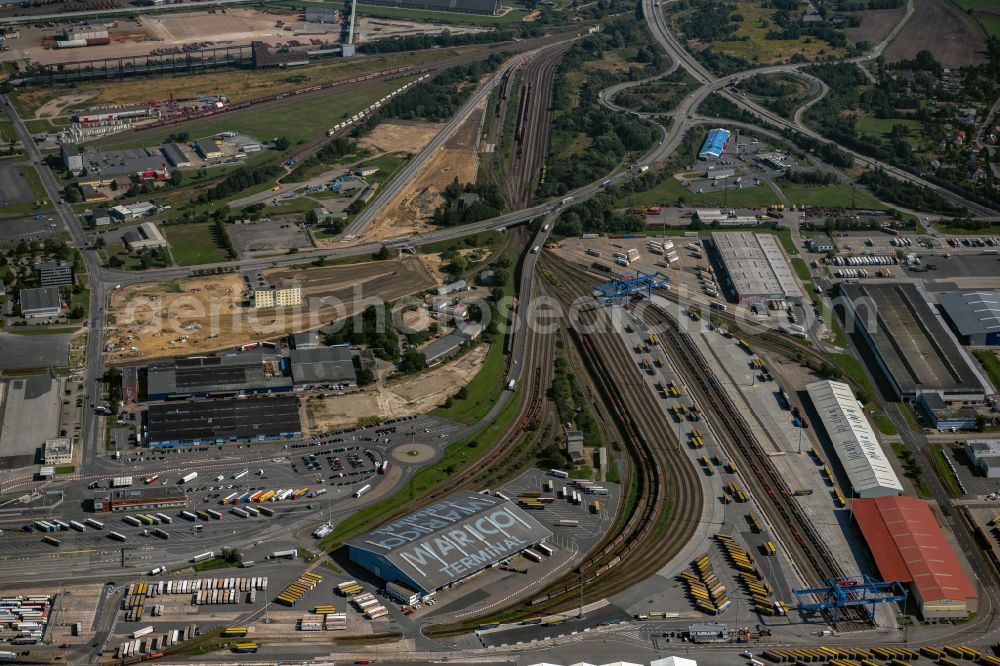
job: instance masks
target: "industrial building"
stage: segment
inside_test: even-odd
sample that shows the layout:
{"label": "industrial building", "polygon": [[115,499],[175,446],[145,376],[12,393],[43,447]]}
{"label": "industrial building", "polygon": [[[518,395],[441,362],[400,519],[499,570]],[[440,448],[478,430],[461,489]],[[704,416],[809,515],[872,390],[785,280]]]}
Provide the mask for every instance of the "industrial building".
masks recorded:
{"label": "industrial building", "polygon": [[379,6],[396,7],[431,10],[458,12],[489,15],[498,15],[502,8],[501,0],[359,0],[359,4]]}
{"label": "industrial building", "polygon": [[196,141],[195,146],[199,154],[205,159],[216,159],[221,158],[223,154],[219,146],[214,139],[208,138],[204,138]]}
{"label": "industrial building", "polygon": [[111,224],[111,218],[109,210],[105,207],[95,207],[90,214],[92,221],[95,226],[105,226]]}
{"label": "industrial building", "polygon": [[706,245],[712,250],[719,269],[722,285],[727,285],[737,303],[750,303],[774,300],[785,300],[796,303],[801,303],[803,296],[795,277],[774,235],[744,231],[714,232]]}
{"label": "industrial building", "polygon": [[882,283],[877,285],[857,284],[841,284],[841,301],[845,311],[845,320],[849,329],[854,328],[860,332],[873,356],[899,399],[916,402],[923,394],[936,394],[945,402],[973,401],[983,402],[989,384],[930,304],[926,294],[913,283]]}
{"label": "industrial building", "polygon": [[698,155],[700,159],[707,159],[711,158],[718,159],[724,151],[727,146],[730,135],[730,131],[720,128],[709,130],[707,137],[702,145]]}
{"label": "industrial building", "polygon": [[74,266],[72,262],[60,260],[41,262],[35,265],[34,269],[41,287],[55,286],[72,285],[74,281]]}
{"label": "industrial building", "polygon": [[84,124],[126,120],[149,117],[154,114],[154,109],[147,104],[136,104],[97,108],[77,112],[73,117],[73,122]]}
{"label": "industrial building", "polygon": [[442,362],[459,351],[465,343],[475,340],[481,335],[483,328],[480,324],[469,324],[455,329],[451,332],[429,343],[419,350],[425,356],[425,362],[428,367],[436,365]]}
{"label": "industrial building", "polygon": [[164,156],[157,150],[154,154],[144,148],[111,151],[98,151],[90,148],[83,153],[83,165],[87,173],[76,181],[81,187],[87,185],[94,187],[110,186],[119,177],[123,177],[127,180],[133,176],[143,180],[165,180],[170,176]]}
{"label": "industrial building", "polygon": [[290,363],[292,379],[296,390],[303,390],[313,388],[348,388],[357,386],[356,374],[349,345],[341,345],[332,347],[296,348],[290,351]]}
{"label": "industrial building", "polygon": [[174,143],[168,143],[161,146],[160,149],[169,164],[176,168],[193,166],[190,160],[185,154],[178,144]]}
{"label": "industrial building", "polygon": [[25,319],[54,317],[60,315],[62,311],[62,301],[59,290],[56,286],[27,289],[22,289],[19,294],[21,314]]}
{"label": "industrial building", "polygon": [[255,41],[251,43],[252,55],[252,61],[255,68],[259,69],[275,67],[283,67],[305,65],[309,63],[308,53],[289,51],[272,51],[270,45],[261,41]]}
{"label": "industrial building", "polygon": [[464,491],[346,542],[350,559],[387,582],[399,583],[423,596],[458,583],[551,537],[551,532],[512,502],[487,494]]}
{"label": "industrial building", "polygon": [[231,442],[251,442],[297,438],[302,436],[296,397],[290,396],[273,396],[242,400],[216,400],[196,402],[179,402],[150,405],[146,415],[144,441],[150,449],[194,445],[219,445]]}
{"label": "industrial building", "polygon": [[719,623],[698,623],[689,625],[688,634],[689,639],[695,643],[728,643],[730,639],[729,633],[727,625]]}
{"label": "industrial building", "polygon": [[978,593],[965,572],[960,561],[927,502],[909,497],[886,497],[853,500],[850,505],[852,513],[871,551],[883,580],[909,583],[913,597],[924,619],[964,619],[978,610]]}
{"label": "industrial building", "polygon": [[42,459],[43,463],[47,465],[63,465],[72,463],[73,446],[72,439],[67,437],[62,437],[46,440],[44,444]]}
{"label": "industrial building", "polygon": [[157,206],[151,202],[147,201],[115,206],[109,211],[112,218],[120,222],[136,219],[150,215],[157,211]]}
{"label": "industrial building", "polygon": [[320,347],[319,336],[318,331],[309,331],[305,332],[295,333],[291,335],[291,347],[294,349],[314,349]]}
{"label": "industrial building", "polygon": [[1000,291],[975,291],[973,292],[946,292],[937,294],[938,303],[945,319],[962,344],[973,346],[993,346],[1000,345]]}
{"label": "industrial building", "polygon": [[734,168],[730,167],[710,167],[706,170],[705,177],[710,180],[720,180],[735,177],[736,173]]}
{"label": "industrial building", "polygon": [[92,500],[92,511],[97,512],[110,512],[152,510],[160,508],[185,505],[187,501],[187,496],[182,488],[171,486],[161,486],[153,485],[148,487],[111,489],[95,495]]}
{"label": "industrial building", "polygon": [[943,429],[974,429],[977,425],[977,411],[972,407],[964,406],[960,403],[947,403],[939,394],[926,392],[917,399],[917,406],[933,428]]}
{"label": "industrial building", "polygon": [[292,390],[292,378],[283,375],[280,361],[277,357],[265,358],[263,348],[233,352],[219,356],[201,356],[167,360],[150,364],[147,368],[147,391],[149,400],[154,401],[191,397],[215,397],[284,392]]}
{"label": "industrial building", "polygon": [[128,231],[122,237],[125,244],[128,249],[133,252],[139,250],[166,247],[167,242],[153,222],[145,222],[136,228]]}
{"label": "industrial building", "polygon": [[276,284],[262,289],[257,289],[253,292],[252,303],[255,309],[273,308],[280,307],[296,306],[302,304],[302,293],[301,286],[296,284],[285,284],[280,282]]}
{"label": "industrial building", "polygon": [[847,384],[825,380],[808,384],[806,388],[814,407],[822,422],[831,444],[851,484],[854,497],[869,498],[901,494],[903,489],[872,428],[864,414],[864,410]]}
{"label": "industrial building", "polygon": [[976,439],[964,441],[963,447],[971,462],[978,467],[987,478],[1000,478],[1000,439]]}

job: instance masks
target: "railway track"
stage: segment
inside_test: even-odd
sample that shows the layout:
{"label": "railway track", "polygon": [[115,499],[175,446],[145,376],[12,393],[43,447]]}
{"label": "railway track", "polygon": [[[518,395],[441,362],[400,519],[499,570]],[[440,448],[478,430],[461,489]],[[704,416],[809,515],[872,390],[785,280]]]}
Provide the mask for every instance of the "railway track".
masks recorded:
{"label": "railway track", "polygon": [[[539,53],[524,67],[521,75],[523,83],[519,99],[512,152],[507,165],[503,191],[510,210],[516,210],[528,207],[533,201],[547,152],[550,132],[554,80],[559,64],[571,45],[567,43],[554,46]],[[506,110],[511,111],[509,103]]]}
{"label": "railway track", "polygon": [[[643,318],[657,335],[658,343],[681,375],[693,396],[705,409],[705,416],[728,452],[746,469],[752,473],[746,476],[756,498],[785,544],[793,549],[802,574],[810,584],[823,584],[827,579],[843,577],[844,571],[813,526],[735,404],[715,376],[695,343],[677,321],[657,306],[648,304],[643,309]],[[861,609],[853,608],[843,616],[842,627],[866,619]]]}
{"label": "railway track", "polygon": [[[633,477],[637,492],[636,503],[631,514],[616,532],[607,536],[582,564],[586,597],[605,596],[630,587],[653,575],[685,546],[697,530],[701,514],[703,491],[698,471],[685,455],[666,416],[645,384],[636,365],[617,334],[607,330],[584,334],[570,327],[570,333],[593,377],[597,389],[608,404],[608,411],[620,429],[625,443],[635,461]],[[593,306],[580,308],[581,323],[585,331],[607,315],[593,300],[591,288],[562,263],[545,256],[542,263],[559,284],[544,286],[543,291],[567,307],[579,299],[592,299]],[[579,590],[579,577],[574,574],[565,578],[531,600],[532,606],[540,606],[552,600],[565,600],[570,593]],[[659,538],[669,526],[671,539],[665,542]]]}

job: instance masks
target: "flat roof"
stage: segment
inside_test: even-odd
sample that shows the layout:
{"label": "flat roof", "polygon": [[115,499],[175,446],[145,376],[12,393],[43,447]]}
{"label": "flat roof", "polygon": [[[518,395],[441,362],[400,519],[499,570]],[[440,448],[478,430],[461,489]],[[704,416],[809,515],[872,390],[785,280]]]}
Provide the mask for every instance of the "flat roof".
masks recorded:
{"label": "flat roof", "polygon": [[176,359],[149,364],[147,371],[149,396],[192,394],[197,393],[227,393],[253,389],[279,389],[291,387],[291,378],[265,374],[263,349],[257,349],[233,352],[219,356],[201,356]]}
{"label": "flat roof", "polygon": [[1000,291],[974,291],[972,292],[946,292],[937,294],[938,302],[944,310],[960,335],[965,336],[984,335],[990,333],[1000,333]]}
{"label": "flat roof", "polygon": [[841,288],[857,318],[894,381],[904,395],[916,394],[922,391],[942,391],[951,393],[970,392],[984,393],[985,389],[966,352],[953,337],[941,318],[931,306],[927,297],[916,285],[909,283],[883,283],[878,285],[842,284]]}
{"label": "flat roof", "polygon": [[22,313],[39,310],[59,309],[61,306],[61,299],[59,287],[55,286],[26,289],[20,290],[20,300]]}
{"label": "flat roof", "polygon": [[155,442],[187,441],[213,439],[253,439],[263,436],[278,436],[301,432],[301,428],[296,398],[292,396],[279,396],[237,400],[212,400],[197,402],[183,402],[150,405],[147,413],[148,429],[148,441]]}
{"label": "flat roof", "polygon": [[730,131],[720,128],[711,129],[703,143],[699,152],[699,157],[711,156],[716,157],[720,156],[730,136]]}
{"label": "flat roof", "polygon": [[350,351],[348,346],[300,348],[291,350],[290,355],[291,370],[293,382],[297,384],[325,383],[355,383],[357,378]]}
{"label": "flat roof", "polygon": [[186,495],[183,489],[178,486],[167,485],[169,486],[156,486],[131,488],[110,489],[93,495],[95,500],[105,501],[109,500],[117,502],[144,500],[177,500],[182,501],[186,499]]}
{"label": "flat roof", "polygon": [[903,488],[866,417],[863,409],[847,384],[825,380],[807,384],[806,389],[856,494],[863,497],[900,494]]}
{"label": "flat roof", "polygon": [[512,502],[491,495],[464,491],[348,541],[347,546],[387,558],[400,572],[428,591],[438,589],[551,537],[551,532]]}
{"label": "flat roof", "polygon": [[750,296],[768,298],[802,298],[802,293],[791,269],[774,235],[744,231],[716,232],[712,234],[713,243],[723,262],[738,294],[742,297]]}
{"label": "flat roof", "polygon": [[908,497],[894,496],[869,499],[858,499],[851,502],[852,512],[873,554],[883,581],[911,582],[917,589],[920,599],[924,602],[977,599],[977,591],[964,572],[959,559],[926,501]]}

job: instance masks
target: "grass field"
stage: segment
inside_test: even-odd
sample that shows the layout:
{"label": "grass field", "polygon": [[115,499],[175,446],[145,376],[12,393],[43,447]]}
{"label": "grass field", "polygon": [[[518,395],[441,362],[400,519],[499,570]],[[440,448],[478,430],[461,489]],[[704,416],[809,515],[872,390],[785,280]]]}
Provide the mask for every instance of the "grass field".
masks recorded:
{"label": "grass field", "polygon": [[1000,387],[1000,359],[995,351],[991,350],[974,350],[973,353],[984,369],[990,381],[994,388]]}
{"label": "grass field", "polygon": [[[499,16],[483,15],[457,12],[363,5],[357,5],[357,15],[394,19],[425,20],[437,23],[483,25],[489,25],[494,26],[519,22],[529,12],[524,6],[516,3],[504,2],[503,7],[510,10]],[[343,9],[343,3],[313,1],[307,2],[292,1],[279,3],[282,6],[299,8],[316,7],[334,9]]]}
{"label": "grass field", "polygon": [[161,229],[170,246],[170,250],[176,264],[182,266],[187,266],[226,261],[229,257],[216,237],[214,228],[211,223],[193,223],[191,224],[163,225]]}
{"label": "grass field", "polygon": [[[356,88],[274,104],[261,108],[244,110],[228,115],[186,123],[180,127],[194,137],[203,137],[225,131],[233,131],[248,134],[265,142],[280,136],[288,138],[293,145],[305,141],[323,133],[342,119],[349,117],[415,77],[385,82],[381,81]],[[117,148],[152,146],[160,143],[171,133],[177,132],[178,128],[172,126],[144,133],[141,139],[117,144]]]}
{"label": "grass field", "polygon": [[964,10],[976,9],[997,6],[997,0],[952,0],[954,4]]}
{"label": "grass field", "polygon": [[716,191],[700,193],[693,192],[683,186],[674,177],[669,177],[651,189],[644,192],[627,194],[622,200],[623,205],[636,206],[662,204],[671,204],[681,201],[693,206],[719,206],[723,204],[734,207],[765,207],[774,203],[777,198],[773,191],[763,185],[750,188],[730,190],[728,192]]}
{"label": "grass field", "polygon": [[829,355],[832,361],[850,377],[854,381],[858,384],[867,395],[868,400],[871,401],[877,397],[877,393],[874,385],[866,373],[862,365],[861,361],[854,357],[846,354],[835,353]]}
{"label": "grass field", "polygon": [[770,40],[766,38],[767,33],[775,29],[774,15],[778,12],[767,4],[763,7],[757,4],[740,3],[736,10],[743,18],[731,39],[718,40],[708,44],[692,41],[699,49],[706,46],[717,52],[732,56],[741,57],[755,64],[764,64],[787,60],[794,54],[799,54],[810,60],[814,60],[819,56],[843,56],[846,50],[831,47],[827,42],[808,36],[804,36],[790,40]]}
{"label": "grass field", "polygon": [[985,15],[977,14],[975,16],[976,20],[980,22],[988,36],[1000,39],[1000,19]]}
{"label": "grass field", "polygon": [[935,471],[950,497],[954,499],[962,496],[961,487],[955,474],[948,463],[945,448],[941,443],[930,443],[928,453]]}
{"label": "grass field", "polygon": [[923,477],[921,469],[911,452],[900,442],[893,442],[892,447],[904,469],[904,476],[911,480],[918,494],[922,498],[928,498],[932,496],[930,489],[926,481]]}
{"label": "grass field", "polygon": [[821,207],[841,207],[848,208],[852,207],[852,200],[857,208],[877,210],[885,210],[886,206],[867,193],[857,190],[852,193],[850,185],[843,183],[823,186],[813,185],[803,185],[787,183],[778,183],[791,204]]}
{"label": "grass field", "polygon": [[791,264],[799,279],[805,282],[811,281],[812,277],[808,265],[804,259],[798,258],[792,258]]}
{"label": "grass field", "polygon": [[879,432],[888,436],[893,436],[897,434],[897,429],[895,425],[887,415],[881,414],[874,414],[871,418]]}
{"label": "grass field", "polygon": [[[348,79],[358,75],[409,65],[415,66],[444,59],[486,47],[480,45],[419,52],[364,56],[348,60],[329,60],[291,70],[282,68],[265,70],[232,70],[187,76],[139,78],[130,78],[124,81],[88,82],[85,89],[95,91],[96,95],[72,107],[76,108],[164,99],[168,90],[180,99],[202,95],[209,91],[226,95],[234,103],[332,81]],[[80,93],[79,87],[57,86],[23,88],[11,97],[24,118],[33,118],[37,109],[47,102],[63,95]]]}

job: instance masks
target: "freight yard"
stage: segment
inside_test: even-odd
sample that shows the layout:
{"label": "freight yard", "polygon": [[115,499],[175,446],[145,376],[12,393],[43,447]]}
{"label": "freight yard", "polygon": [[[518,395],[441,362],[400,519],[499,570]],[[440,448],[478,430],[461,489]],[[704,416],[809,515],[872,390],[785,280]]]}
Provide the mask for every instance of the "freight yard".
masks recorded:
{"label": "freight yard", "polygon": [[236,0],[140,7],[107,1],[5,9],[0,59],[7,62],[2,137],[12,148],[0,187],[0,595],[0,661],[14,663],[458,663],[692,666],[730,663],[845,666],[1000,665],[1000,436],[1000,292],[995,181],[996,64],[943,70],[933,42],[910,62],[888,58],[915,11],[911,3],[887,9],[681,5],[543,4],[536,8],[482,1],[251,7]]}

